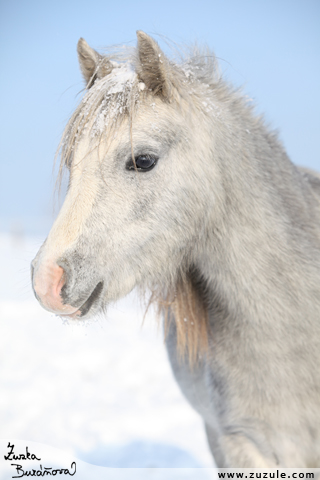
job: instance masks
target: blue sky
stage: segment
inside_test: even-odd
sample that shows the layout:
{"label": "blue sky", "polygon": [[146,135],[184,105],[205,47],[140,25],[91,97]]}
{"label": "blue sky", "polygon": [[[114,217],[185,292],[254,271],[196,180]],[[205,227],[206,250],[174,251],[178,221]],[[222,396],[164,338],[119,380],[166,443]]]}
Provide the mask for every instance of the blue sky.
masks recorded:
{"label": "blue sky", "polygon": [[[273,128],[279,129],[280,136],[293,162],[320,170],[320,81],[320,2],[316,0],[239,0],[211,1],[167,0],[156,2],[140,0],[133,1],[31,0],[0,0],[1,111],[0,174],[0,217],[2,228],[9,228],[11,223],[18,221],[25,223],[39,217],[52,218],[54,178],[52,168],[55,151],[66,121],[79,101],[83,85],[77,62],[76,44],[81,35],[96,49],[115,44],[130,43],[135,45],[135,30],[141,29],[152,35],[161,34],[178,43],[207,43],[219,57],[222,70],[233,83],[244,86],[245,93],[254,98],[258,112],[263,112]],[[165,49],[160,37],[156,38]]]}

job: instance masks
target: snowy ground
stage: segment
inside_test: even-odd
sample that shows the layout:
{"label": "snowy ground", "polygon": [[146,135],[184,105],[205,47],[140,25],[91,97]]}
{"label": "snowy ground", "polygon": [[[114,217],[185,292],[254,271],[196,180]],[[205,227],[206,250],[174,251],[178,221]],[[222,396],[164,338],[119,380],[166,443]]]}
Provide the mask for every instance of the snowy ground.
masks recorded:
{"label": "snowy ground", "polygon": [[29,264],[43,239],[30,238],[1,234],[0,239],[0,264],[1,268],[0,295],[0,439],[19,439],[41,443],[64,450],[84,461],[98,465],[112,467],[212,467],[213,463],[207,445],[201,419],[189,405],[180,392],[171,372],[161,334],[151,312],[141,329],[142,310],[134,293],[108,310],[107,318],[100,318],[89,324],[67,323],[42,309],[33,297],[29,277]]}

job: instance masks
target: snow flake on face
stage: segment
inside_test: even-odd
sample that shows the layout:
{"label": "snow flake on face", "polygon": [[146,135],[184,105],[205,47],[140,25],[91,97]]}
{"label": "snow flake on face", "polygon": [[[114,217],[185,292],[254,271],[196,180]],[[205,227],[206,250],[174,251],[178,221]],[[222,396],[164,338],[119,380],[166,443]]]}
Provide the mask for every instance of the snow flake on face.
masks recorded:
{"label": "snow flake on face", "polygon": [[184,74],[185,74],[186,78],[190,79],[191,76],[192,78],[193,74],[193,73],[191,69],[184,68],[182,69]]}
{"label": "snow flake on face", "polygon": [[151,130],[155,132],[161,133],[161,129],[154,123],[151,123],[150,126]]}

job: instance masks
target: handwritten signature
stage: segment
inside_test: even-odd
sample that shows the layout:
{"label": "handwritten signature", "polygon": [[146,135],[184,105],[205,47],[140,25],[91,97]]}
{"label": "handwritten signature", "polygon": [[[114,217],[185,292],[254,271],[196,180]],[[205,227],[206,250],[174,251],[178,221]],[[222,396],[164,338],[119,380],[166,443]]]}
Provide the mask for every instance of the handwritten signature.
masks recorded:
{"label": "handwritten signature", "polygon": [[[67,475],[74,476],[76,472],[76,463],[75,461],[71,463],[70,469],[66,468],[62,468],[44,467],[40,464],[39,469],[24,469],[21,464],[15,463],[11,463],[12,466],[15,467],[15,472],[17,475],[11,477],[14,478],[20,478],[24,476],[38,476],[52,475],[54,476],[59,474],[62,475]],[[4,460],[8,461],[35,460],[41,461],[41,458],[37,457],[34,453],[29,452],[27,445],[26,448],[26,452],[17,454],[14,451],[14,445],[9,442],[7,447],[9,450],[7,455],[4,455]]]}

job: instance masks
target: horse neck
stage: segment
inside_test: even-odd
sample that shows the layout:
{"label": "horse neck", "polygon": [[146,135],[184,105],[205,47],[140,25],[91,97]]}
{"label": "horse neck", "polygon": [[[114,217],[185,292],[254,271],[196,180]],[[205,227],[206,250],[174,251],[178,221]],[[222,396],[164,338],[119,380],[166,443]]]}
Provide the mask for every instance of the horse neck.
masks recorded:
{"label": "horse neck", "polygon": [[208,289],[217,294],[236,312],[257,319],[265,318],[267,314],[284,317],[284,310],[290,311],[298,305],[298,308],[307,308],[305,304],[310,301],[310,295],[312,284],[320,281],[319,274],[320,261],[319,248],[319,232],[315,230],[316,221],[314,200],[311,192],[296,168],[290,161],[274,134],[268,132],[261,122],[246,114],[241,123],[235,114],[234,129],[230,123],[220,137],[226,140],[214,157],[221,159],[220,169],[224,195],[223,204],[218,206],[209,216],[202,242],[196,254],[195,264],[208,285]]}

